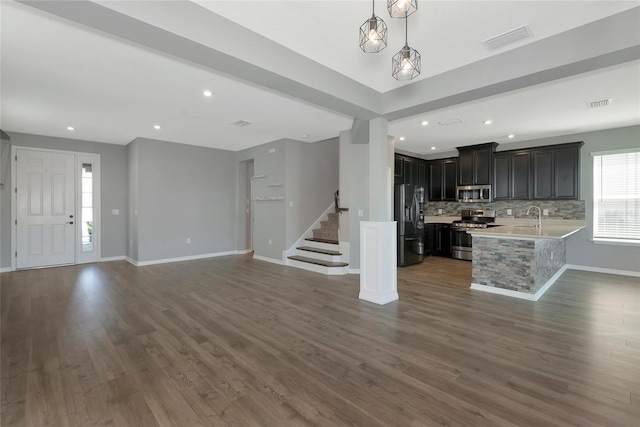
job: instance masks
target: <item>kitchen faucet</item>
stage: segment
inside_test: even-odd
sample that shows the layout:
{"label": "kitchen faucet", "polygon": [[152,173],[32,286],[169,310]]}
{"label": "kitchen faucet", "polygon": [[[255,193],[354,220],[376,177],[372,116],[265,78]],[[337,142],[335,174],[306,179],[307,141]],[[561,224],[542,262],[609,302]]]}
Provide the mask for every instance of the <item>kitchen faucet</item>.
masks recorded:
{"label": "kitchen faucet", "polygon": [[541,210],[538,206],[530,206],[527,210],[526,215],[529,215],[532,208],[533,209],[534,208],[538,210],[537,216],[538,222],[537,220],[536,228],[542,229]]}

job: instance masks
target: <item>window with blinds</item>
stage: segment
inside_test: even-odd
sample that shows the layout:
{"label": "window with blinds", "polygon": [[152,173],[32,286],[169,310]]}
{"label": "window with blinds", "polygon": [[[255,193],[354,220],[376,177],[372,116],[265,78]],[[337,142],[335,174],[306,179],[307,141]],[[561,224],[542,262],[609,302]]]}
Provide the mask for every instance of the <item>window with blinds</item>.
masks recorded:
{"label": "window with blinds", "polygon": [[594,232],[593,236],[594,240],[614,240],[626,242],[640,243],[640,149],[632,151],[597,153],[593,153],[594,171]]}

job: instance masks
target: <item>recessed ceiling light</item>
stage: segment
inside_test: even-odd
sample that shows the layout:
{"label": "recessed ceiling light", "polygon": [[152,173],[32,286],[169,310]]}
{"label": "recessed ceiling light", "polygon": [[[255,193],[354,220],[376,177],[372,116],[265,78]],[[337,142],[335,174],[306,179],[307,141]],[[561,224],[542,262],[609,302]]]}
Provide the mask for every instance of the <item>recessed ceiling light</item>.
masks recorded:
{"label": "recessed ceiling light", "polygon": [[434,150],[436,149],[436,147],[432,147],[429,149]]}
{"label": "recessed ceiling light", "polygon": [[492,122],[492,120],[485,120],[484,123],[486,125],[490,125]]}
{"label": "recessed ceiling light", "polygon": [[309,136],[309,134],[306,134],[302,135],[302,138],[308,138]]}
{"label": "recessed ceiling light", "polygon": [[425,120],[426,121],[422,121],[421,124],[422,126],[426,126],[430,123],[429,122]]}
{"label": "recessed ceiling light", "polygon": [[516,136],[513,134],[509,134],[507,137],[510,139],[514,138]]}
{"label": "recessed ceiling light", "polygon": [[203,95],[206,97],[210,97],[214,94],[209,90],[205,90],[204,92],[203,90]]}
{"label": "recessed ceiling light", "polygon": [[405,139],[405,137],[400,137],[399,139],[400,141],[404,141]]}
{"label": "recessed ceiling light", "polygon": [[66,129],[70,131],[74,131],[75,129],[74,127],[70,126],[69,125]]}
{"label": "recessed ceiling light", "polygon": [[159,125],[154,125],[154,127],[153,125],[154,129],[159,130],[161,129],[161,126]]}

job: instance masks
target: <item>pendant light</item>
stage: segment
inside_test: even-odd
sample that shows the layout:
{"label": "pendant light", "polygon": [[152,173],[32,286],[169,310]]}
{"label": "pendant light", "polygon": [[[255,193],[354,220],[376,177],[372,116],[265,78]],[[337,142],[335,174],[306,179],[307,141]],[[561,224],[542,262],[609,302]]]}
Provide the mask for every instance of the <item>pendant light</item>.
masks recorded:
{"label": "pendant light", "polygon": [[387,26],[383,20],[379,17],[375,16],[375,5],[373,0],[372,1],[372,15],[360,28],[360,48],[366,53],[377,53],[384,49],[387,45]]}
{"label": "pendant light", "polygon": [[421,64],[421,57],[418,51],[408,46],[408,14],[405,18],[405,45],[392,59],[392,76],[397,80],[410,80],[416,77],[420,74]]}
{"label": "pendant light", "polygon": [[417,0],[387,0],[387,8],[390,16],[394,18],[402,18],[410,15],[416,11],[418,7]]}

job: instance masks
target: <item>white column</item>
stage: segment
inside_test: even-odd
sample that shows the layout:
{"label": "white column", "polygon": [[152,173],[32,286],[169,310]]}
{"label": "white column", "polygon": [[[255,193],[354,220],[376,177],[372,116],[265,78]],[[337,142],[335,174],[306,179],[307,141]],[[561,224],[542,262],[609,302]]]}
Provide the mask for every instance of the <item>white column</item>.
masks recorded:
{"label": "white column", "polygon": [[396,223],[392,219],[393,175],[393,140],[388,137],[388,122],[381,117],[370,121],[369,128],[369,221],[360,221],[360,291],[359,298],[365,300],[379,304],[384,304],[398,299],[396,261],[397,253],[397,240]]}

